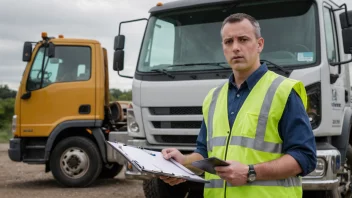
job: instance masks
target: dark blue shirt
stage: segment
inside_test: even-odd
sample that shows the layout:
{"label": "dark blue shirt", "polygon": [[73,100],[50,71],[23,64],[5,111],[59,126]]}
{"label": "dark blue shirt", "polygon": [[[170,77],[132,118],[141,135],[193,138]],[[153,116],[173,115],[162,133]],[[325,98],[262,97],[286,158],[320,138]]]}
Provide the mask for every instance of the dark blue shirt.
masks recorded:
{"label": "dark blue shirt", "polygon": [[[291,155],[298,162],[302,169],[300,176],[304,176],[313,171],[316,167],[316,147],[315,138],[313,134],[309,119],[302,102],[300,98],[296,92],[293,89],[290,94],[281,119],[279,122],[279,135],[283,141],[282,152]],[[268,70],[267,65],[262,64],[256,71],[252,73],[244,83],[238,89],[235,83],[233,74],[229,79],[228,104],[228,119],[231,129],[236,117],[236,116],[242,105],[252,89],[258,81]],[[195,151],[200,154],[205,158],[208,158],[207,152],[206,141],[207,133],[204,118],[197,140],[197,147]]]}

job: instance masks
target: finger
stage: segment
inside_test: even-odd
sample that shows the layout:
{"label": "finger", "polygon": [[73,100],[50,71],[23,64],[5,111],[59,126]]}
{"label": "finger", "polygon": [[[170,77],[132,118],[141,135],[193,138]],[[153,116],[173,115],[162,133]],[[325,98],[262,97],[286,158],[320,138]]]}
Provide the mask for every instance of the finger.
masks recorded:
{"label": "finger", "polygon": [[222,179],[227,181],[228,179],[228,175],[226,174],[221,173],[217,173],[218,176]]}
{"label": "finger", "polygon": [[213,168],[218,172],[227,172],[229,170],[229,166],[217,166]]}
{"label": "finger", "polygon": [[169,184],[173,186],[173,185],[177,185],[186,181],[182,179],[178,179],[176,180],[169,183]]}
{"label": "finger", "polygon": [[170,152],[171,149],[172,151],[172,148],[164,148],[166,149],[162,149],[161,153],[164,155],[165,155]]}
{"label": "finger", "polygon": [[173,150],[169,152],[165,155],[164,156],[165,159],[169,159],[176,156],[178,153],[178,151],[177,150]]}
{"label": "finger", "polygon": [[162,180],[164,180],[170,177],[165,176],[160,176],[158,177]]}
{"label": "finger", "polygon": [[163,155],[165,159],[169,159],[171,157],[170,154],[176,151],[175,150],[174,148],[167,148],[162,150],[162,155]]}

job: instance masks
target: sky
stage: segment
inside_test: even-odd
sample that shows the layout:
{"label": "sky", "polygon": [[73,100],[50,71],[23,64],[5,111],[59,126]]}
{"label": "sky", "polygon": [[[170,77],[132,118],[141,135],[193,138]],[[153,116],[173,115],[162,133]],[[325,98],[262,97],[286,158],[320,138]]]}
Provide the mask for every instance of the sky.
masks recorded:
{"label": "sky", "polygon": [[[12,89],[17,90],[26,64],[22,59],[23,42],[28,41],[39,41],[41,38],[41,32],[47,32],[49,36],[57,37],[59,34],[63,34],[66,38],[84,38],[97,40],[108,50],[110,88],[118,88],[124,90],[132,89],[132,80],[118,76],[116,72],[112,70],[113,50],[114,37],[118,34],[118,26],[121,21],[130,20],[141,18],[148,18],[149,14],[149,9],[154,6],[160,1],[164,3],[169,2],[174,0],[0,0],[0,84],[7,84]],[[126,35],[125,52],[125,70],[122,74],[129,75],[133,75],[139,50],[140,45],[146,22],[145,21],[128,24],[123,24],[121,33]],[[343,0],[348,3],[350,11],[352,9],[352,0]],[[342,0],[337,0],[338,4],[344,1]]]}
{"label": "sky", "polygon": [[[7,84],[12,89],[17,90],[24,70],[27,63],[22,61],[23,42],[28,41],[37,41],[41,40],[41,32],[47,32],[49,36],[58,37],[59,34],[63,34],[65,38],[82,38],[98,40],[108,51],[110,88],[118,88],[124,90],[132,89],[132,80],[118,76],[117,72],[112,69],[113,51],[114,38],[118,33],[119,23],[123,21],[149,17],[149,9],[156,5],[160,0],[0,0],[0,84]],[[125,50],[125,69],[121,74],[132,75],[135,68],[138,51],[141,43],[141,39],[145,29],[146,21],[127,24],[123,24],[121,33],[126,35]],[[173,0],[162,0],[165,3]]]}

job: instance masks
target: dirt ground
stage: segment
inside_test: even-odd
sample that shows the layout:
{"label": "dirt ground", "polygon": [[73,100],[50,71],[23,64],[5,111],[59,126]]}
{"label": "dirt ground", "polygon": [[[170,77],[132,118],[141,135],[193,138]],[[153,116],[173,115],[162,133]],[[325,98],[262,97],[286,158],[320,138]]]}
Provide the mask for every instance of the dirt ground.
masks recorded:
{"label": "dirt ground", "polygon": [[145,197],[142,188],[142,182],[135,180],[125,180],[123,174],[118,175],[114,179],[104,180],[98,180],[91,186],[87,188],[63,188],[59,186],[53,178],[51,172],[45,173],[44,170],[44,165],[28,165],[30,164],[12,162],[9,158],[7,152],[8,144],[0,144],[0,198],[16,198],[20,197],[33,198],[31,197],[40,198],[44,198],[51,197],[49,198],[63,197],[86,198],[97,197],[101,198],[105,197],[114,198],[122,197],[137,198]]}

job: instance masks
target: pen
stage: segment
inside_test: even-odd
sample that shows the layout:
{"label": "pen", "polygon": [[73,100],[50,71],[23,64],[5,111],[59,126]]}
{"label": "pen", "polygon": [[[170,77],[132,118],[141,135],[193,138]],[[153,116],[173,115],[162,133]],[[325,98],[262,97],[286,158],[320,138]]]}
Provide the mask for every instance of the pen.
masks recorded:
{"label": "pen", "polygon": [[153,156],[157,156],[155,154],[147,151],[148,150],[142,149],[143,151]]}

